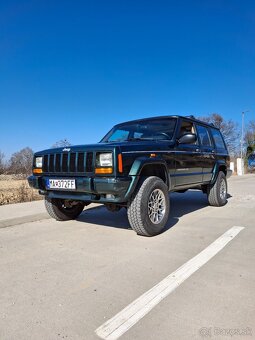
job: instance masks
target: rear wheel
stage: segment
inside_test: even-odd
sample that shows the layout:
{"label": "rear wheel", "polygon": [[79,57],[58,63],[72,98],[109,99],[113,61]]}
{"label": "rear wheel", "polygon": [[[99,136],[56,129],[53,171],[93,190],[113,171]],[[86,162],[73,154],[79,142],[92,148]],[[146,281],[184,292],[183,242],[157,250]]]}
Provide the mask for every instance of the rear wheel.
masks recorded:
{"label": "rear wheel", "polygon": [[142,181],[139,186],[135,194],[131,200],[128,206],[128,216],[129,222],[132,228],[138,235],[147,236],[153,236],[159,234],[164,228],[166,224],[168,219],[170,206],[169,199],[168,189],[165,183],[159,178],[155,176],[151,176]]}
{"label": "rear wheel", "polygon": [[76,218],[80,215],[84,208],[85,203],[78,201],[66,200],[62,199],[52,198],[45,197],[45,206],[48,213],[51,217],[59,221],[63,221],[75,219]]}
{"label": "rear wheel", "polygon": [[212,185],[208,185],[207,190],[208,200],[210,205],[215,206],[222,206],[226,204],[227,200],[227,181],[224,172],[220,171],[216,180],[214,184]]}

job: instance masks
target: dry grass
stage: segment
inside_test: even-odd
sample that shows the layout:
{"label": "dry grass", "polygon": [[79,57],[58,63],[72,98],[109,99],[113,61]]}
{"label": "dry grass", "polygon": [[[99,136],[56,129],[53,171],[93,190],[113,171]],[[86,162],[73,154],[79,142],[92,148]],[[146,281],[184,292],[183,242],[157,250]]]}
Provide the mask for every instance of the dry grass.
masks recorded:
{"label": "dry grass", "polygon": [[38,191],[29,187],[27,180],[23,179],[20,179],[20,176],[6,175],[0,175],[0,205],[15,203],[27,202],[30,201],[38,200],[42,199],[42,196],[38,194]]}

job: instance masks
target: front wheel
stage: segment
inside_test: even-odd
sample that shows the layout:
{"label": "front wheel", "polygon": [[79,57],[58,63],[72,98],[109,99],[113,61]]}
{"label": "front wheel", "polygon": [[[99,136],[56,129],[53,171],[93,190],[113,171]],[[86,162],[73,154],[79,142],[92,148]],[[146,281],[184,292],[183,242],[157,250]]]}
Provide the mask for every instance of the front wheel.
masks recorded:
{"label": "front wheel", "polygon": [[208,200],[210,205],[213,206],[217,206],[217,207],[225,205],[227,201],[227,181],[224,172],[220,171],[216,180],[214,184],[212,185],[208,185],[207,190]]}
{"label": "front wheel", "polygon": [[59,221],[64,221],[71,220],[76,218],[80,215],[84,208],[85,203],[78,201],[65,200],[63,199],[51,198],[45,197],[45,206],[48,213],[51,217]]}
{"label": "front wheel", "polygon": [[170,207],[168,189],[165,183],[159,178],[155,176],[151,176],[142,181],[139,186],[135,194],[129,203],[128,208],[128,216],[129,222],[132,228],[138,235],[147,236],[153,236],[159,234],[164,228],[167,222],[169,214]]}

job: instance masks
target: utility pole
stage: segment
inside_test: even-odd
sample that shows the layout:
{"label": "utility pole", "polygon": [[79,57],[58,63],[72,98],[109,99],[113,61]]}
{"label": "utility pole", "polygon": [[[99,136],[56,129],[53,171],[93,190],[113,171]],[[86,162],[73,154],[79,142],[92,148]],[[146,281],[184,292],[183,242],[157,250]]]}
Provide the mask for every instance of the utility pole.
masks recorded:
{"label": "utility pole", "polygon": [[244,133],[244,116],[246,112],[249,112],[249,110],[245,110],[247,111],[243,111],[242,114],[242,121],[241,136],[241,164],[242,169],[241,171],[243,176],[244,172],[244,166],[243,153],[243,149]]}

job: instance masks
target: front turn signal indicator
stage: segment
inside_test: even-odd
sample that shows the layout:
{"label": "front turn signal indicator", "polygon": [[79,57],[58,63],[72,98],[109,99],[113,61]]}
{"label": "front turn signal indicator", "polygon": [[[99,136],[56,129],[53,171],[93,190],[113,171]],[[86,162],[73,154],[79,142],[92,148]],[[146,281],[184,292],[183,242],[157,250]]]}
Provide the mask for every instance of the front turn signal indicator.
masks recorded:
{"label": "front turn signal indicator", "polygon": [[122,153],[118,154],[118,170],[121,174],[123,171],[123,165],[122,154],[120,154]]}
{"label": "front turn signal indicator", "polygon": [[98,174],[112,174],[113,170],[112,167],[103,167],[101,168],[95,168],[95,173]]}
{"label": "front turn signal indicator", "polygon": [[43,173],[42,169],[38,168],[34,168],[36,169],[33,169],[33,173],[36,174],[42,174]]}

